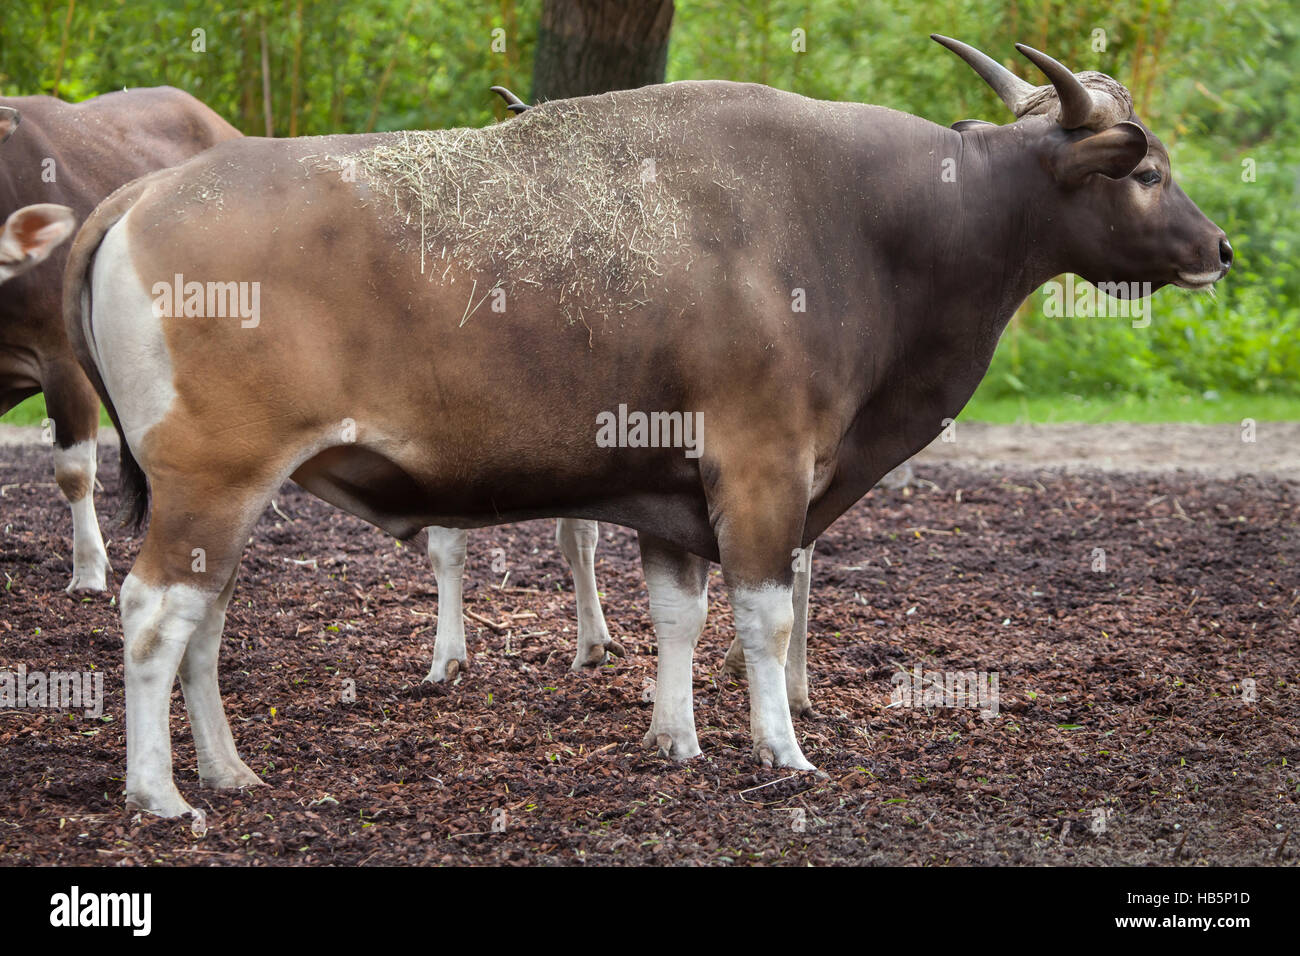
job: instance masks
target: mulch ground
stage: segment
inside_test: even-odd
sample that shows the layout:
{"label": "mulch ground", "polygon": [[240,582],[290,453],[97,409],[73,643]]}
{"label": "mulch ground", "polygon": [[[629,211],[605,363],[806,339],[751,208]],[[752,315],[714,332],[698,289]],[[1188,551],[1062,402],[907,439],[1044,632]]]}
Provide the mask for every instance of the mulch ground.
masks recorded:
{"label": "mulch ground", "polygon": [[[0,862],[8,864],[579,864],[1045,864],[1292,864],[1300,860],[1300,597],[1299,486],[1265,477],[1216,482],[1188,475],[1072,475],[919,468],[920,488],[872,493],[823,536],[815,558],[809,659],[815,717],[795,722],[805,752],[827,777],[760,769],[750,759],[747,688],[720,669],[733,624],[719,576],[711,584],[711,616],[696,657],[695,698],[702,757],[677,766],[640,747],[651,710],[655,648],[633,533],[603,525],[597,570],[611,631],[629,655],[595,671],[570,674],[574,633],[572,588],[548,521],[473,532],[465,607],[507,629],[503,634],[470,619],[471,669],[452,686],[424,685],[433,639],[437,594],[420,538],[404,545],[288,486],[255,530],[228,618],[220,674],[240,753],[270,786],[235,794],[200,790],[179,686],[172,717],[178,787],[207,817],[207,833],[123,810],[125,757],[119,613],[108,596],[68,597],[70,519],[53,483],[48,451],[18,446],[1,450],[0,669],[103,671],[107,701],[101,720],[50,710],[0,710]],[[997,672],[1001,707],[991,720],[968,708],[890,706],[894,674],[923,670]],[[139,546],[105,516],[117,588]],[[492,548],[502,548],[508,577],[492,572]],[[116,484],[115,454],[108,451],[100,472]],[[102,516],[118,505],[112,489],[98,497]]]}

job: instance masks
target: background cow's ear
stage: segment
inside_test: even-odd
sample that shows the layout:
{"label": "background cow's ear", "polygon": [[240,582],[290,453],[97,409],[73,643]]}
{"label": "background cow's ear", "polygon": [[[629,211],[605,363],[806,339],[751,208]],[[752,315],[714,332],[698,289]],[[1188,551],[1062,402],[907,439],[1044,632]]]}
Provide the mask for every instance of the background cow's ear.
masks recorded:
{"label": "background cow's ear", "polygon": [[1147,154],[1148,142],[1144,129],[1134,123],[1125,121],[1087,137],[1073,141],[1062,149],[1055,164],[1056,177],[1063,182],[1076,184],[1096,172],[1113,179],[1123,178],[1131,173]]}
{"label": "background cow's ear", "polygon": [[69,207],[53,204],[37,204],[22,208],[11,214],[0,233],[0,267],[6,279],[38,264],[73,233],[76,224],[74,214]]}
{"label": "background cow's ear", "polygon": [[0,143],[3,143],[13,132],[18,126],[20,119],[20,113],[14,108],[0,106]]}
{"label": "background cow's ear", "polygon": [[991,122],[973,119],[965,119],[952,124],[952,129],[959,132],[963,132],[969,129],[986,126],[991,126],[998,125]]}

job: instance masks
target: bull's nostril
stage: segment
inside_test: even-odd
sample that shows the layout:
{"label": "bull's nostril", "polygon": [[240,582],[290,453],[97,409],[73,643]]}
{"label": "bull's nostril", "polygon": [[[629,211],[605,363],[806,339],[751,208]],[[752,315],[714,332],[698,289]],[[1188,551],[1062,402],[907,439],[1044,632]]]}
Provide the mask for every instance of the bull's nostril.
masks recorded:
{"label": "bull's nostril", "polygon": [[1233,261],[1234,252],[1231,246],[1226,238],[1222,238],[1219,243],[1219,252],[1221,264],[1226,268],[1230,267]]}

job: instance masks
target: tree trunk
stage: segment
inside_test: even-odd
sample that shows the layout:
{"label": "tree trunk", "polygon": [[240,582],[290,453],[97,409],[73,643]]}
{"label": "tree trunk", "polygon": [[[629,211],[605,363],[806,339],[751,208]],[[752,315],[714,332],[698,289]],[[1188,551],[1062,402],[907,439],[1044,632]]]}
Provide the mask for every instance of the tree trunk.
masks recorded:
{"label": "tree trunk", "polygon": [[664,81],[669,35],[674,10],[672,0],[643,0],[634,4],[616,0],[544,0],[534,63],[533,102],[632,88]]}

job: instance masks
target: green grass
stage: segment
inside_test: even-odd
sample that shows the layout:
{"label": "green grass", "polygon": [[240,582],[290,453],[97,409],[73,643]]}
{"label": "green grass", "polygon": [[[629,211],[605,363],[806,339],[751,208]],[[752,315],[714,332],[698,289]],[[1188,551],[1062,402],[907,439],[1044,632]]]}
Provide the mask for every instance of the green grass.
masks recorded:
{"label": "green grass", "polygon": [[1060,396],[1025,398],[1004,397],[985,399],[977,393],[960,416],[963,421],[1001,424],[1016,423],[1118,422],[1139,423],[1169,422],[1211,424],[1218,423],[1239,423],[1245,418],[1266,421],[1300,420],[1300,396],[1225,394],[1212,399],[1189,395],[1169,397],[1142,397],[1127,393],[1104,397],[1088,396]]}
{"label": "green grass", "polygon": [[[1000,424],[1021,423],[1091,423],[1114,422],[1141,423],[1169,422],[1210,424],[1219,423],[1239,423],[1245,418],[1266,421],[1300,420],[1300,396],[1227,394],[1211,399],[1188,395],[1163,398],[1146,398],[1124,393],[1108,397],[1082,396],[1060,396],[1025,398],[983,398],[978,392],[960,416],[962,421]],[[0,418],[0,423],[14,425],[39,425],[46,415],[43,397],[38,395],[22,403]],[[110,429],[112,425],[101,408],[101,428]]]}
{"label": "green grass", "polygon": [[[11,425],[40,425],[47,415],[46,408],[43,396],[39,394],[22,402],[0,418],[0,424]],[[100,423],[102,429],[111,429],[112,425],[102,406],[100,412]]]}

